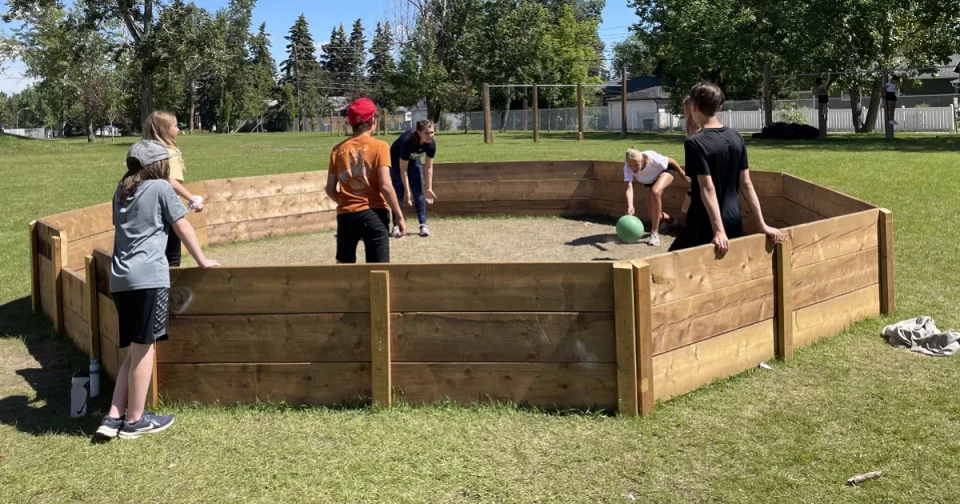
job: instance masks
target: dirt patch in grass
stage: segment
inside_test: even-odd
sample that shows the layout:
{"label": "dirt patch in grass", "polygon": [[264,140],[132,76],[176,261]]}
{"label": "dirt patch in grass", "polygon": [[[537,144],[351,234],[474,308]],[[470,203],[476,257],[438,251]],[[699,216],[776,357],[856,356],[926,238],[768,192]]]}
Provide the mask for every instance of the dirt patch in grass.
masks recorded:
{"label": "dirt patch in grass", "polygon": [[[412,234],[399,239],[391,239],[391,262],[400,263],[581,261],[635,259],[667,251],[674,238],[670,235],[661,235],[661,244],[657,247],[648,246],[645,236],[639,243],[627,244],[617,238],[613,222],[584,219],[568,219],[553,217],[532,217],[528,218],[433,218],[428,221],[433,236],[421,237],[416,234],[418,229],[413,218]],[[335,264],[336,239],[334,230],[320,233],[296,235],[209,247],[206,254],[229,266],[276,264]],[[363,243],[358,246],[358,261],[363,262]],[[184,266],[196,264],[190,260],[184,262]]]}

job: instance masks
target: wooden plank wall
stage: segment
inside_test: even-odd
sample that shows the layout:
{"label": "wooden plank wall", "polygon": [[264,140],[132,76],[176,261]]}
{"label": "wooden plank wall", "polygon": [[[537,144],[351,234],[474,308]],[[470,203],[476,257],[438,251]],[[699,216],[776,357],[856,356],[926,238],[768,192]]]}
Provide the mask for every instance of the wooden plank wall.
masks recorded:
{"label": "wooden plank wall", "polygon": [[37,254],[37,270],[39,302],[40,310],[51,319],[56,331],[63,332],[63,316],[62,285],[60,279],[62,272],[63,243],[60,230],[50,224],[46,220],[42,219],[35,222],[35,235]]}
{"label": "wooden plank wall", "polygon": [[741,372],[774,355],[774,290],[773,247],[761,234],[731,240],[729,253],[719,259],[711,245],[646,258],[652,279],[651,294],[653,390],[657,399],[666,399],[692,390],[718,379]]}
{"label": "wooden plank wall", "polygon": [[[497,215],[551,215],[578,216],[592,213],[591,199],[594,195],[593,161],[536,161],[531,162],[481,163],[448,163],[435,165],[434,189],[438,196],[437,200],[427,211],[439,215],[474,215],[478,214]],[[414,210],[404,205],[405,212]]]}
{"label": "wooden plank wall", "polygon": [[806,223],[868,210],[876,207],[866,202],[788,174],[782,174],[782,202],[784,219],[789,226],[793,226]]}
{"label": "wooden plank wall", "polygon": [[207,196],[204,211],[198,214],[204,218],[206,239],[210,245],[215,244],[300,233],[316,232],[336,228],[336,204],[325,195],[326,171],[308,172],[204,181],[204,191]]}
{"label": "wooden plank wall", "polygon": [[528,403],[544,407],[617,407],[617,368],[612,264],[608,263],[553,263],[537,264],[353,265],[171,271],[173,288],[171,340],[160,345],[158,370],[161,394],[174,399],[223,403],[280,400],[294,403],[331,404],[367,401],[371,394],[370,270],[386,271],[389,276],[392,377],[394,391],[412,404],[449,400],[465,404],[491,400]]}
{"label": "wooden plank wall", "polygon": [[878,315],[880,306],[878,230],[879,209],[872,209],[792,227],[789,231],[789,239],[792,243],[792,282],[794,347],[799,348],[810,344],[822,337],[836,332],[858,320]]}
{"label": "wooden plank wall", "polygon": [[93,258],[96,274],[96,284],[98,315],[98,325],[101,366],[111,378],[115,379],[123,359],[120,355],[119,348],[119,336],[118,315],[109,289],[111,252],[101,249],[94,249]]}

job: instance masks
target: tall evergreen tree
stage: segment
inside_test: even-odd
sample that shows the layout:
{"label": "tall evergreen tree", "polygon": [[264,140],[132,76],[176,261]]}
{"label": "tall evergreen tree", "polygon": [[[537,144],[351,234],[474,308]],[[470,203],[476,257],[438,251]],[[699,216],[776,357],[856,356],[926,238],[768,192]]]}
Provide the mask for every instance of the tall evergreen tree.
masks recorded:
{"label": "tall evergreen tree", "polygon": [[266,23],[261,23],[258,32],[251,40],[251,58],[252,96],[255,101],[253,109],[262,127],[263,116],[267,112],[269,100],[276,87],[276,82],[275,78],[276,70],[275,62],[270,52],[270,44],[269,35],[266,31]]}
{"label": "tall evergreen tree", "polygon": [[294,92],[298,122],[298,132],[304,117],[313,117],[318,111],[317,81],[319,66],[314,52],[315,46],[305,17],[302,13],[294,23],[285,39],[290,43],[286,46],[288,57],[280,66],[281,76],[281,85],[290,84]]}
{"label": "tall evergreen tree", "polygon": [[364,70],[366,39],[361,19],[357,19],[354,24],[349,39],[349,52],[347,56],[348,66],[348,73],[344,76],[348,78],[348,93],[353,97],[363,94],[366,87],[364,84]]}
{"label": "tall evergreen tree", "polygon": [[368,79],[370,83],[372,97],[377,104],[389,110],[396,108],[389,85],[395,70],[395,62],[391,54],[393,42],[389,21],[382,25],[378,22],[372,42],[371,49],[372,58],[366,64]]}
{"label": "tall evergreen tree", "polygon": [[342,24],[332,30],[330,42],[322,48],[327,55],[326,62],[326,70],[330,75],[333,82],[332,86],[332,95],[342,96],[345,91],[345,84],[349,82],[351,64],[350,47]]}

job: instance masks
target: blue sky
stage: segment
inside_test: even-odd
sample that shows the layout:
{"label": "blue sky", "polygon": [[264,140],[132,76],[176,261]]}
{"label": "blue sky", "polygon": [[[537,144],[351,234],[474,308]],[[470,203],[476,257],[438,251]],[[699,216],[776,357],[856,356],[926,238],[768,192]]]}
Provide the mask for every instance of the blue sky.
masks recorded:
{"label": "blue sky", "polygon": [[[278,63],[286,58],[284,53],[286,42],[283,38],[301,12],[307,19],[314,39],[318,44],[327,41],[333,28],[342,23],[348,35],[355,20],[361,19],[367,34],[367,40],[369,45],[377,22],[394,19],[393,6],[403,4],[406,0],[321,0],[314,2],[294,2],[275,0],[259,0],[253,14],[253,31],[263,22],[267,22],[267,31],[271,36],[273,54]],[[628,35],[628,26],[636,21],[635,12],[626,5],[627,0],[607,0],[599,35],[609,49],[615,43]],[[3,72],[0,76],[0,91],[10,93],[21,90],[32,81],[23,77],[24,67],[20,62],[3,62]],[[225,7],[228,0],[193,0],[197,5],[212,11]],[[10,26],[0,22],[0,29],[9,33]]]}

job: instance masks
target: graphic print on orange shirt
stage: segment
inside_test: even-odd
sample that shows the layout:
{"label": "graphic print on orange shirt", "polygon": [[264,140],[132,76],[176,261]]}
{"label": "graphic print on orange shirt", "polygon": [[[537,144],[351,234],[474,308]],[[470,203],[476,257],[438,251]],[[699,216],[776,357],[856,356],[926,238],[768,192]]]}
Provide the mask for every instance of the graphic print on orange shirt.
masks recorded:
{"label": "graphic print on orange shirt", "polygon": [[372,208],[387,208],[386,203],[380,191],[379,167],[390,167],[389,148],[385,142],[369,137],[359,137],[345,140],[331,151],[330,170],[337,178],[339,198],[338,214],[358,212]]}

